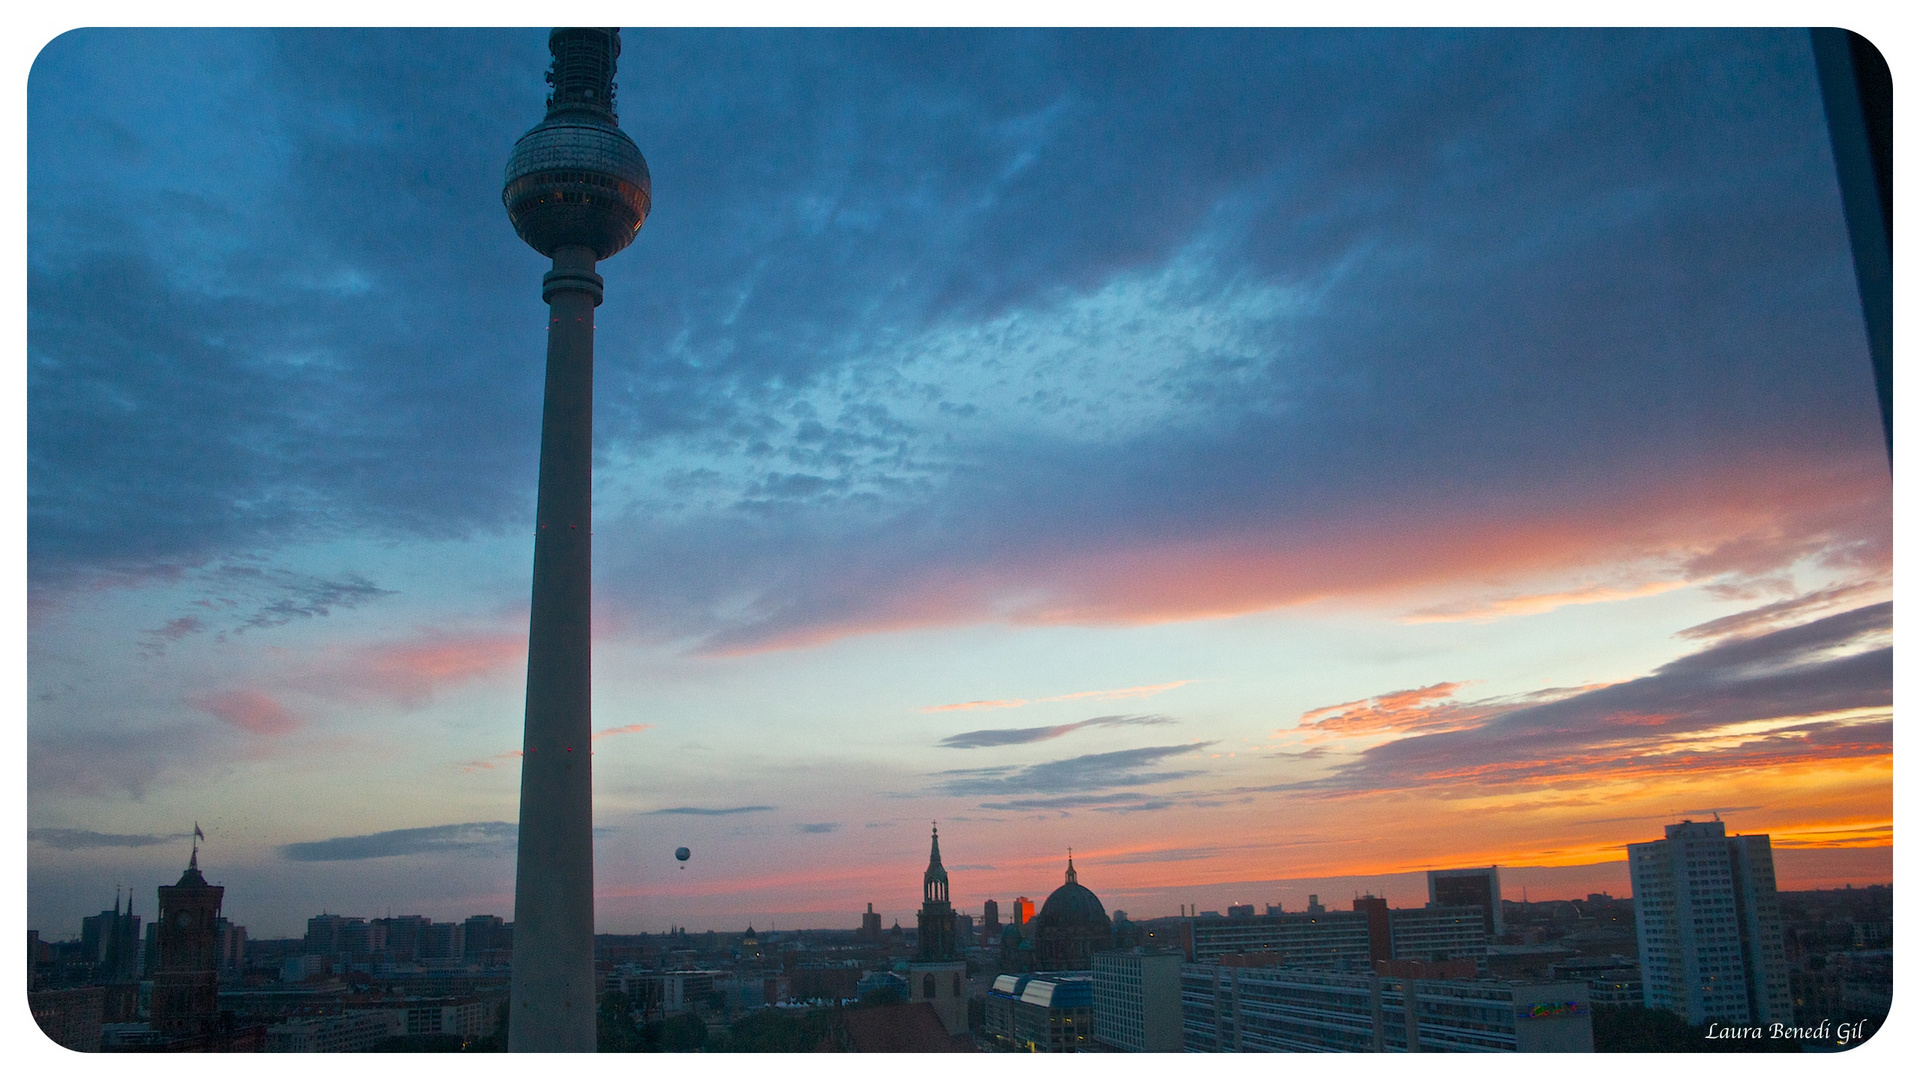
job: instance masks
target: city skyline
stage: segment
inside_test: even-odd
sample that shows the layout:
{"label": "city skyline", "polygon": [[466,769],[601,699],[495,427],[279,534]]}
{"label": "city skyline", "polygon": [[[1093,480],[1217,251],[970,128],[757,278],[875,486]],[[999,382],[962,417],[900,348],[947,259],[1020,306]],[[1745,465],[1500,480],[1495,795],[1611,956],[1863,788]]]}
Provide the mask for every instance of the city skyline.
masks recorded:
{"label": "city skyline", "polygon": [[[658,211],[607,287],[597,332],[594,717],[597,930],[855,924],[865,904],[910,925],[929,821],[940,820],[958,910],[1051,890],[1067,853],[1107,905],[1145,914],[1369,891],[1417,905],[1428,868],[1498,865],[1506,895],[1627,893],[1626,847],[1689,815],[1772,837],[1781,890],[1891,881],[1891,486],[1817,86],[1804,32],[709,32],[629,31],[620,65],[621,120],[653,165]],[[286,936],[317,911],[509,917],[544,305],[525,286],[542,268],[499,213],[500,164],[542,93],[546,31],[86,31],[49,43],[28,81],[29,925],[58,938],[119,882],[143,892],[179,873],[175,836],[200,821],[203,868],[253,935]]]}

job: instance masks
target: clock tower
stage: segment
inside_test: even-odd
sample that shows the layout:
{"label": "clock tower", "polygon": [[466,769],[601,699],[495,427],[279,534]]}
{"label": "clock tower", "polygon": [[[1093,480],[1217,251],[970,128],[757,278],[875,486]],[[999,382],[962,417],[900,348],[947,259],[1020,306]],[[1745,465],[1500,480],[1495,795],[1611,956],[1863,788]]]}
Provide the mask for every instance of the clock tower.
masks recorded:
{"label": "clock tower", "polygon": [[213,1032],[218,1012],[216,921],[219,917],[224,887],[209,884],[196,864],[199,830],[196,824],[196,840],[187,869],[175,885],[158,887],[157,961],[151,1004],[151,1023],[154,1030],[173,1035],[205,1035]]}

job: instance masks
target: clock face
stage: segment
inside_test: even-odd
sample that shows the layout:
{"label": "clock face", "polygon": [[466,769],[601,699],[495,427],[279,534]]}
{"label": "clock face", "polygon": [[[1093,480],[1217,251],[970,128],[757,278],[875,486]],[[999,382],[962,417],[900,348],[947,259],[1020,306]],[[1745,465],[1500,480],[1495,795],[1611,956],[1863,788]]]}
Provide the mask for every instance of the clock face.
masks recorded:
{"label": "clock face", "polygon": [[175,920],[176,926],[184,929],[189,926],[192,920],[189,912],[182,911],[176,916]]}

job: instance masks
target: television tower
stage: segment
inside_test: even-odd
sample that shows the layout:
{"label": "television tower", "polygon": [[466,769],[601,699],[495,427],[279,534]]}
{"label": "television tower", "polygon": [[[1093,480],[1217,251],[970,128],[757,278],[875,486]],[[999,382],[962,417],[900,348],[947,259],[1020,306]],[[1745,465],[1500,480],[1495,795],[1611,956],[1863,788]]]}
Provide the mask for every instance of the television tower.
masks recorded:
{"label": "television tower", "polygon": [[555,28],[548,37],[552,60],[546,118],[518,140],[506,166],[503,200],[518,235],[554,265],[543,279],[542,297],[550,306],[530,623],[514,919],[508,1048],[515,1052],[593,1052],[596,1048],[593,931],[590,630],[593,317],[604,291],[594,265],[624,249],[636,237],[650,209],[650,175],[639,149],[618,127],[613,80],[621,47],[618,28]]}

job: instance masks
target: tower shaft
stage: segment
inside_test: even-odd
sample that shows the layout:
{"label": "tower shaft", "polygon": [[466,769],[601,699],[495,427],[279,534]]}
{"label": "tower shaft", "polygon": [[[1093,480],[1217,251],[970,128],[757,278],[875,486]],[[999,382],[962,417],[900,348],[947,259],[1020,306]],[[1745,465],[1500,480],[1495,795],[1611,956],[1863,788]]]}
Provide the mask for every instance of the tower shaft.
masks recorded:
{"label": "tower shaft", "polygon": [[550,313],[529,639],[508,1044],[514,1052],[592,1052],[595,1048],[596,1001],[593,980],[593,901],[590,641],[593,317],[602,295],[593,247],[566,245],[556,248],[542,288]]}

